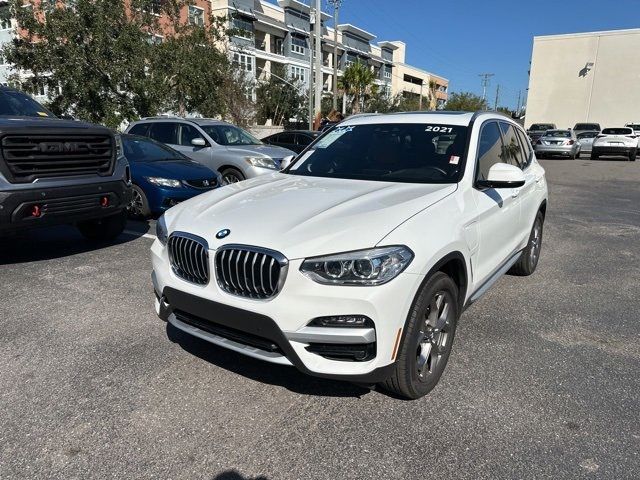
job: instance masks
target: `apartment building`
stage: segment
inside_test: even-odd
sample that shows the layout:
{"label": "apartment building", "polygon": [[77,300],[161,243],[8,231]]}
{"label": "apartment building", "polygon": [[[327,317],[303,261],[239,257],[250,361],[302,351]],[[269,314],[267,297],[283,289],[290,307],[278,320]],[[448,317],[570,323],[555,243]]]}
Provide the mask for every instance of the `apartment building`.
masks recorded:
{"label": "apartment building", "polygon": [[[310,40],[309,32],[313,30],[310,6],[297,0],[278,0],[277,5],[263,0],[211,0],[212,14],[229,17],[234,33],[230,40],[229,48],[231,57],[256,80],[264,80],[270,77],[274,63],[282,65],[289,77],[299,80],[303,86],[308,87],[311,73],[311,57],[314,53]],[[445,78],[406,64],[406,44],[400,41],[384,41],[375,43],[376,35],[349,23],[344,23],[329,27],[332,17],[324,11],[320,16],[322,27],[322,56],[323,90],[330,93],[333,89],[333,70],[335,61],[340,76],[345,68],[355,62],[362,62],[370,66],[375,74],[375,83],[390,96],[401,94],[405,96],[429,95],[429,82],[435,81],[437,92],[433,107],[441,106],[447,101],[449,81]],[[334,45],[337,37],[337,55],[334,59]]]}

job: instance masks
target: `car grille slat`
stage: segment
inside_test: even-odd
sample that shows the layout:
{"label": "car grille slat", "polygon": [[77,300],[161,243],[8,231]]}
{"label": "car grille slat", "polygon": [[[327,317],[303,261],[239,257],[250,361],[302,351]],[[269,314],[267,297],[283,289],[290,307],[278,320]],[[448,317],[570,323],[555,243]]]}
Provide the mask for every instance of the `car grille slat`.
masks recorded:
{"label": "car grille slat", "polygon": [[238,245],[228,245],[219,249],[215,257],[215,265],[217,281],[222,290],[233,295],[256,299],[266,299],[277,295],[283,284],[286,276],[288,261],[283,255],[278,252],[257,247]]}
{"label": "car grille slat", "polygon": [[179,277],[191,283],[202,285],[206,285],[209,281],[208,246],[207,241],[199,237],[181,232],[173,232],[168,241],[169,257],[173,272]]}
{"label": "car grille slat", "polygon": [[6,166],[5,174],[10,182],[19,183],[30,182],[38,178],[77,175],[95,175],[106,176],[112,173],[115,163],[115,150],[112,137],[108,135],[94,135],[78,134],[66,135],[44,134],[12,134],[3,136],[0,142],[0,150]]}

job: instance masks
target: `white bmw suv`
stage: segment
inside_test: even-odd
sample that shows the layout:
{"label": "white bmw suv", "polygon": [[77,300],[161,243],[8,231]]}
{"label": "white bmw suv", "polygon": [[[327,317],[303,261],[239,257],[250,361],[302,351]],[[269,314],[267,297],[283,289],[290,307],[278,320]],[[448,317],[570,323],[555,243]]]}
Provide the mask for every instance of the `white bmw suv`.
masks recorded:
{"label": "white bmw suv", "polygon": [[505,272],[529,276],[539,261],[547,199],[546,178],[521,127],[500,114],[433,112],[362,116],[343,122],[310,145],[285,170],[224,187],[188,200],[169,210],[157,223],[157,238],[152,247],[153,277],[158,315],[178,328],[212,343],[268,362],[294,366],[307,374],[369,384],[379,384],[403,397],[416,398],[428,393],[438,382],[450,355],[458,320],[463,310],[481,296]]}

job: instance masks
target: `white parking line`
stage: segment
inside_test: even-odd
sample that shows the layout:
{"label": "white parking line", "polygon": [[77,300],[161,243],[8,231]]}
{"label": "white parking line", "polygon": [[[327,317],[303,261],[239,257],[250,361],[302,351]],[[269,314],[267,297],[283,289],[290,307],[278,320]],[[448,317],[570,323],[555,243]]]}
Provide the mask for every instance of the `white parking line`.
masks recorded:
{"label": "white parking line", "polygon": [[129,230],[124,230],[123,233],[126,234],[139,237],[142,236],[142,237],[154,240],[157,238],[155,235],[147,233],[143,233]]}

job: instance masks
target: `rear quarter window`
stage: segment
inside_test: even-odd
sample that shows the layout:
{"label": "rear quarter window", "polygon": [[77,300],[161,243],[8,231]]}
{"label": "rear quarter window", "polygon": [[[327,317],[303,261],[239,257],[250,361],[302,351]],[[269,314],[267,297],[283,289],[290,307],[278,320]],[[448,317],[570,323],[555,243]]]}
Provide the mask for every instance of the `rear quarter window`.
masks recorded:
{"label": "rear quarter window", "polygon": [[130,129],[128,133],[132,135],[147,136],[148,136],[149,126],[149,124],[136,124]]}

